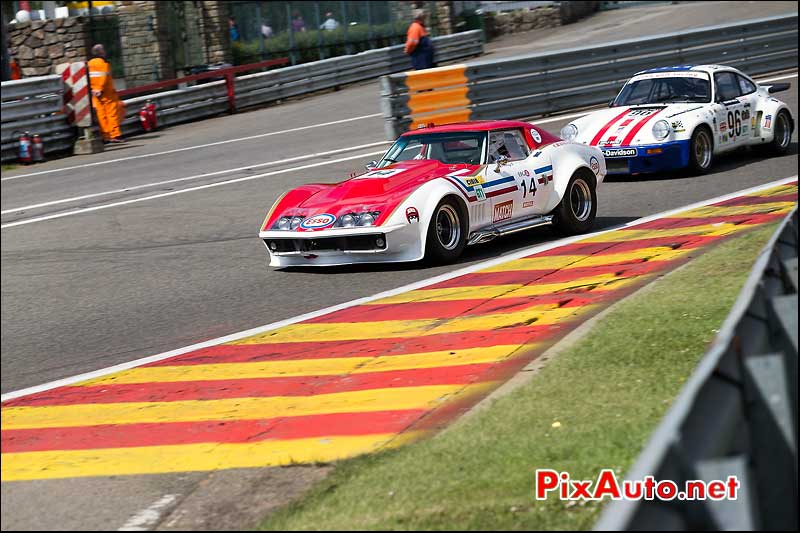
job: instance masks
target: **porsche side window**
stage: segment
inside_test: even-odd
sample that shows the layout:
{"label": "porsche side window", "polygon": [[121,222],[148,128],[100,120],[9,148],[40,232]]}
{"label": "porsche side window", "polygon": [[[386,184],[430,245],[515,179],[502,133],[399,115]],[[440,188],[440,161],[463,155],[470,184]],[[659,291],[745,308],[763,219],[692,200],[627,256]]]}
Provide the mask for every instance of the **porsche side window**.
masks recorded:
{"label": "porsche side window", "polygon": [[715,73],[715,81],[717,89],[717,97],[719,101],[728,101],[737,98],[741,93],[735,74],[730,72]]}
{"label": "porsche side window", "polygon": [[650,98],[650,94],[653,88],[654,80],[645,80],[626,85],[623,89],[622,93],[618,99],[620,103],[619,105],[634,105],[647,103]]}
{"label": "porsche side window", "polygon": [[509,131],[493,132],[490,134],[489,155],[489,163],[492,163],[504,157],[511,161],[521,160],[526,158],[529,152],[527,145],[519,129]]}
{"label": "porsche side window", "polygon": [[742,95],[750,94],[756,91],[757,87],[745,77],[737,75],[737,77]]}

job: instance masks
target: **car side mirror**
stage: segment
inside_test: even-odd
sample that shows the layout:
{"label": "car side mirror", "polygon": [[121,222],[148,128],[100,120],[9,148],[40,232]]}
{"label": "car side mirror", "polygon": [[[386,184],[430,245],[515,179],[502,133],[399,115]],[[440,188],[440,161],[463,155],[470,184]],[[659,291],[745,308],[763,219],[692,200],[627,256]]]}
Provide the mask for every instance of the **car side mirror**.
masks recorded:
{"label": "car side mirror", "polygon": [[494,171],[497,173],[501,172],[500,171],[500,167],[503,166],[507,165],[509,163],[509,159],[506,157],[502,157],[496,161],[497,165]]}
{"label": "car side mirror", "polygon": [[365,168],[368,171],[375,170],[373,169],[377,168],[378,162],[375,160],[373,160],[366,163]]}

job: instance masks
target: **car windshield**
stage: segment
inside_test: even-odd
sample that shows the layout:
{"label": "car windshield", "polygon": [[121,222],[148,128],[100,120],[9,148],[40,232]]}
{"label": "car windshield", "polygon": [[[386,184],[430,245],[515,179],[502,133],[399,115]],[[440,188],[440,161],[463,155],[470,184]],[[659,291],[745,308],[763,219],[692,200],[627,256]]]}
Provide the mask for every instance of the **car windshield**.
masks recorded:
{"label": "car windshield", "polygon": [[662,103],[707,103],[711,101],[710,80],[704,76],[679,76],[647,77],[646,75],[640,78],[634,78],[625,85],[615,100],[614,106],[625,106]]}
{"label": "car windshield", "polygon": [[465,164],[476,165],[481,163],[487,136],[487,132],[452,132],[446,133],[418,134],[400,137],[384,156],[378,164],[379,168],[401,161],[416,159],[430,159],[439,161],[445,164]]}

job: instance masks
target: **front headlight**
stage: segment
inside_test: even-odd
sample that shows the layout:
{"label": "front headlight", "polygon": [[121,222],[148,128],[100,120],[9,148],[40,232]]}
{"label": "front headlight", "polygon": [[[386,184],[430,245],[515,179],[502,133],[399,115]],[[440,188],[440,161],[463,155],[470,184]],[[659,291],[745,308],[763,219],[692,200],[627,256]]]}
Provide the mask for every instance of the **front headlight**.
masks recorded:
{"label": "front headlight", "polygon": [[574,140],[578,133],[578,128],[573,124],[569,124],[562,128],[561,133],[561,138],[565,140],[570,141]]}
{"label": "front headlight", "polygon": [[374,224],[377,215],[373,215],[373,213],[368,212],[363,214],[359,217],[358,224],[360,226],[370,226]]}
{"label": "front headlight", "polygon": [[670,131],[670,127],[668,122],[664,120],[659,120],[653,125],[652,132],[655,138],[659,140],[663,140],[669,135]]}
{"label": "front headlight", "polygon": [[344,215],[340,216],[335,226],[338,227],[370,226],[374,225],[380,213],[379,211],[374,211],[370,212],[361,212],[359,213],[351,212]]}

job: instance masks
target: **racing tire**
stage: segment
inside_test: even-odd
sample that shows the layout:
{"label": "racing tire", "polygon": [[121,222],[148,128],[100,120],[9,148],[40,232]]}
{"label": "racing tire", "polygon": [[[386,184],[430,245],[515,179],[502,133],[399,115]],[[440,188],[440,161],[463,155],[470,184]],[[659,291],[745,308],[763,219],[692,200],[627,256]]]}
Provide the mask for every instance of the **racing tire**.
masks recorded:
{"label": "racing tire", "polygon": [[773,138],[771,142],[755,146],[756,151],[765,155],[776,156],[785,155],[788,151],[791,143],[791,139],[793,131],[793,124],[790,116],[785,110],[781,110],[775,117]]}
{"label": "racing tire", "polygon": [[433,264],[446,264],[451,263],[459,257],[466,246],[468,226],[465,211],[458,201],[451,197],[446,197],[440,201],[435,210],[428,227],[426,245],[425,260]]}
{"label": "racing tire", "polygon": [[587,169],[580,169],[571,177],[561,201],[554,211],[553,227],[559,233],[566,236],[580,234],[590,231],[594,224],[597,207],[596,182],[594,175]]}
{"label": "racing tire", "polygon": [[713,138],[711,131],[706,127],[702,126],[695,129],[691,137],[688,169],[691,174],[696,175],[706,174],[712,167],[714,160],[713,148],[714,149]]}

